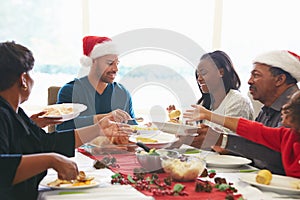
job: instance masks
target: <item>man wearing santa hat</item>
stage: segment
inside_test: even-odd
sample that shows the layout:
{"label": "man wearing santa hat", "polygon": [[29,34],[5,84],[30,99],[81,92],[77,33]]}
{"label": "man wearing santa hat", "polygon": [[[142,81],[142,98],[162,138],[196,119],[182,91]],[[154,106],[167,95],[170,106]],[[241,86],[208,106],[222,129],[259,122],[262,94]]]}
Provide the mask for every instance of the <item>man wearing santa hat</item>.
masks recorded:
{"label": "man wearing santa hat", "polygon": [[[248,81],[250,93],[253,97],[254,100],[260,101],[263,105],[260,112],[255,120],[262,123],[267,126],[273,127],[277,127],[281,126],[281,109],[284,104],[286,104],[292,94],[299,90],[297,83],[300,79],[300,57],[296,54],[292,52],[284,50],[267,52],[256,57],[253,62],[253,68],[250,79]],[[261,169],[266,168],[276,174],[285,174],[282,164],[280,153],[241,137],[234,135],[225,136],[222,143],[224,148],[234,154],[241,155],[252,160],[254,166]]]}
{"label": "man wearing santa hat", "polygon": [[[116,46],[110,38],[106,37],[90,36],[83,37],[83,52],[84,54],[80,61],[83,67],[89,68],[88,75],[76,79],[66,84],[59,90],[57,103],[80,103],[87,106],[87,110],[81,113],[80,116],[72,120],[67,121],[57,126],[57,130],[63,130],[82,127],[93,124],[99,120],[104,116],[109,115],[117,121],[122,121],[122,118],[126,119],[129,113],[131,118],[135,118],[134,109],[133,111],[131,95],[123,85],[114,81],[118,71],[118,66],[119,62],[118,58],[118,54]],[[132,121],[133,124],[138,124],[134,121]]]}

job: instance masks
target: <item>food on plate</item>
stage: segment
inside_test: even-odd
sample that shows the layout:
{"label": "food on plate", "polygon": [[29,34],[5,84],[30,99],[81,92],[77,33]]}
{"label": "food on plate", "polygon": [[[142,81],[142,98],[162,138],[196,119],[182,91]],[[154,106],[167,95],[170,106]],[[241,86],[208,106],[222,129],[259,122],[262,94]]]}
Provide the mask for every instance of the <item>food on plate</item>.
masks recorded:
{"label": "food on plate", "polygon": [[150,143],[157,143],[158,141],[158,140],[150,138],[144,137],[142,137],[138,136],[137,138],[136,136],[136,140],[137,142]]}
{"label": "food on plate", "polygon": [[42,110],[47,112],[42,116],[59,116],[73,113],[74,112],[73,107],[69,107],[62,105],[61,106],[51,107],[51,106],[44,108],[46,109]]}
{"label": "food on plate", "polygon": [[300,180],[298,181],[292,181],[290,184],[292,188],[296,189],[300,189]]}
{"label": "food on plate", "polygon": [[57,187],[63,184],[72,184],[72,181],[63,180],[59,179],[57,179],[51,182],[47,183],[48,186],[53,187]]}
{"label": "food on plate", "polygon": [[184,157],[184,156],[180,158],[171,158],[163,159],[162,162],[162,166],[165,172],[169,174],[174,179],[178,181],[192,181],[194,180],[201,174],[205,167],[205,163],[200,158],[194,157]]}
{"label": "food on plate", "polygon": [[167,108],[169,120],[169,122],[178,123],[180,123],[180,119],[181,111],[177,109],[176,108],[174,105],[169,105],[169,107]]}
{"label": "food on plate", "polygon": [[272,179],[272,174],[269,170],[265,169],[261,170],[259,170],[256,176],[256,182],[262,184],[269,185]]}
{"label": "food on plate", "polygon": [[138,131],[142,130],[143,131],[144,130],[149,131],[153,131],[158,130],[158,128],[153,126],[132,126],[130,127],[134,130],[132,131]]}
{"label": "food on plate", "polygon": [[66,184],[72,186],[79,186],[90,185],[94,183],[93,181],[94,177],[92,176],[86,176],[85,172],[82,171],[81,170],[75,180],[69,180],[71,181],[65,180],[57,179],[51,182],[47,183],[48,186],[53,187],[60,187]]}

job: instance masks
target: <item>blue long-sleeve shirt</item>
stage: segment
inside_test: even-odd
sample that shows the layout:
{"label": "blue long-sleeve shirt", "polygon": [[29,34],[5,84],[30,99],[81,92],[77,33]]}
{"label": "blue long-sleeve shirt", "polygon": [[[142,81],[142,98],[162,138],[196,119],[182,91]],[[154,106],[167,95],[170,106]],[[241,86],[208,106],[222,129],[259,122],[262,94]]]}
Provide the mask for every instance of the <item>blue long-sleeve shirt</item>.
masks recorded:
{"label": "blue long-sleeve shirt", "polygon": [[[116,109],[120,109],[126,111],[133,119],[135,116],[134,111],[132,105],[132,101],[131,96],[127,89],[121,84],[115,82],[109,83],[105,89],[102,94],[99,94],[90,83],[86,76],[79,79],[75,79],[72,81],[66,84],[59,90],[57,103],[79,103],[83,104],[87,106],[87,110],[81,113],[78,117],[73,120],[70,120],[56,126],[56,130],[62,130],[78,128],[94,124],[93,122],[94,115],[99,114],[103,114],[108,113]],[[132,124],[137,124],[134,120]]]}

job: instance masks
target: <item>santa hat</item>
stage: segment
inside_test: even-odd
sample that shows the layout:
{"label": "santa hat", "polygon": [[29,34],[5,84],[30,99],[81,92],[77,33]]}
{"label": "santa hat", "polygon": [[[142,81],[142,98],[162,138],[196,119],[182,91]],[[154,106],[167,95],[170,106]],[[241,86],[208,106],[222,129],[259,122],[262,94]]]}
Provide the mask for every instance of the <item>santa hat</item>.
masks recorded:
{"label": "santa hat", "polygon": [[278,50],[276,51],[272,51],[262,54],[258,56],[254,59],[253,63],[259,63],[269,65],[271,66],[280,68],[285,71],[289,73],[298,81],[300,81],[300,56],[290,51],[284,50]]}
{"label": "santa hat", "polygon": [[106,37],[91,36],[87,36],[83,38],[83,51],[84,55],[81,57],[80,62],[84,67],[88,67],[92,66],[92,60],[99,57],[110,54],[118,54],[117,51],[116,45],[114,44],[110,38]]}

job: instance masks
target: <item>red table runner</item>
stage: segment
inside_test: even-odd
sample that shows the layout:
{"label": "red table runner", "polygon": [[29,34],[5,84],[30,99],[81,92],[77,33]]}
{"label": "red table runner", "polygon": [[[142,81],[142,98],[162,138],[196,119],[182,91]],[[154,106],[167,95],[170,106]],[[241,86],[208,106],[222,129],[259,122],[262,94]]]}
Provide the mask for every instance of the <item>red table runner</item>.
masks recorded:
{"label": "red table runner", "polygon": [[[224,200],[226,196],[226,193],[220,191],[215,188],[213,188],[212,192],[208,193],[209,192],[195,192],[195,182],[179,182],[184,185],[185,185],[185,189],[184,189],[188,194],[188,196],[154,196],[156,200],[169,200],[184,199],[182,198],[189,199],[198,199],[220,200]],[[134,153],[127,153],[123,154],[113,154],[113,157],[115,157],[120,168],[111,168],[111,170],[115,172],[119,172],[124,174],[128,174],[132,175],[133,173],[133,169],[136,168],[140,168],[141,166],[138,162],[138,161]],[[95,160],[99,160],[108,155],[92,155],[84,150],[85,149],[78,148],[78,151],[83,154]],[[164,173],[158,173],[160,180],[168,175]],[[143,193],[147,195],[152,195],[148,193],[150,192],[144,191],[140,191]],[[242,196],[240,195],[235,195],[235,199],[237,199]]]}

